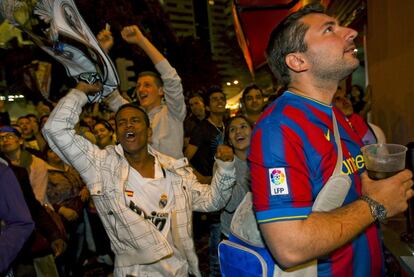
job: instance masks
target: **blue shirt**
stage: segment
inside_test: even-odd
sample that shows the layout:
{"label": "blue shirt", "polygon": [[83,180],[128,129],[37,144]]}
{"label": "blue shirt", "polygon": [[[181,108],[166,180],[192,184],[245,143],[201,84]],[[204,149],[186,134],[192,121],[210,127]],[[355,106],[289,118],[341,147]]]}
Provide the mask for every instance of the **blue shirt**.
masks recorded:
{"label": "blue shirt", "polygon": [[19,184],[14,174],[10,168],[0,162],[0,218],[6,225],[0,229],[0,273],[6,271],[19,252],[26,240],[33,231],[34,225],[29,211],[25,201]]}

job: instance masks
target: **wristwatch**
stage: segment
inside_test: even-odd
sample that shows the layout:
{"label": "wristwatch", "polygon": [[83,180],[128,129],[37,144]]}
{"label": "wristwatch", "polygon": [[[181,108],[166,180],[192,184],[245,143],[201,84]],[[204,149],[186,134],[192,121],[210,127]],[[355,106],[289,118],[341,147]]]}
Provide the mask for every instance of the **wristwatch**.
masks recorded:
{"label": "wristwatch", "polygon": [[387,211],[385,207],[381,204],[376,201],[365,195],[363,195],[359,198],[362,200],[368,203],[370,207],[371,211],[371,213],[375,221],[377,221],[381,222],[385,220],[387,216]]}

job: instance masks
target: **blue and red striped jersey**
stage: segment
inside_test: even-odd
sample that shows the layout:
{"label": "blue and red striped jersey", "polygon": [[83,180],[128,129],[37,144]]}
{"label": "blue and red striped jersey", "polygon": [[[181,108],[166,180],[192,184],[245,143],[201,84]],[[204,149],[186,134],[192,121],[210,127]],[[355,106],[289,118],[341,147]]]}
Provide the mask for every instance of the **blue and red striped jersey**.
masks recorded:
{"label": "blue and red striped jersey", "polygon": [[[359,175],[365,170],[363,157],[360,151],[362,144],[361,140],[351,127],[345,116],[337,109],[312,99],[297,95],[290,92],[286,92],[268,107],[257,124],[254,130],[248,158],[251,172],[253,197],[257,220],[259,224],[281,221],[306,219],[311,212],[313,203],[322,187],[332,175],[337,161],[337,149],[334,135],[332,119],[332,112],[335,112],[339,130],[343,155],[343,161],[342,172],[350,176],[352,185],[344,202],[344,206],[356,200],[361,196],[361,180]],[[335,251],[329,256],[318,260],[318,276],[379,276],[384,275],[382,251],[377,227],[374,224],[348,244]]]}

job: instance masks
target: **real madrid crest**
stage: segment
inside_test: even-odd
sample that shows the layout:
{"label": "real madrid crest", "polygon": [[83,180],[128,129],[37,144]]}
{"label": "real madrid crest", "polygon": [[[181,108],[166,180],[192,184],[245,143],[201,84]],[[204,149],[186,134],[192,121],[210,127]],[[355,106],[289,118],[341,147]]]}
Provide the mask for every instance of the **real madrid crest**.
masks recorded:
{"label": "real madrid crest", "polygon": [[167,204],[168,200],[168,198],[166,194],[164,193],[162,194],[161,194],[159,202],[159,207],[161,208],[165,208]]}

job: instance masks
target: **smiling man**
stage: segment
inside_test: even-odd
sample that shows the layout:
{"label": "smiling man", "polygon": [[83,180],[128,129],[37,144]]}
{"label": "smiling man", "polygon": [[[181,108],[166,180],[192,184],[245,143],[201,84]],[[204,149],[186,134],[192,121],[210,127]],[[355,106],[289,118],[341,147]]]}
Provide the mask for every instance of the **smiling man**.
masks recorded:
{"label": "smiling man", "polygon": [[233,155],[231,148],[224,146],[219,147],[216,154],[218,169],[210,185],[204,185],[198,182],[184,158],[177,160],[162,154],[149,145],[152,134],[149,117],[142,108],[133,104],[126,104],[120,107],[116,114],[116,134],[120,144],[108,146],[102,149],[80,136],[75,134],[74,127],[78,121],[82,108],[87,102],[87,93],[94,94],[102,88],[99,84],[91,85],[81,82],[61,100],[51,114],[43,129],[45,137],[54,152],[78,171],[87,185],[101,219],[111,241],[111,247],[115,254],[115,267],[114,276],[189,276],[187,275],[201,276],[192,236],[192,211],[212,212],[221,209],[230,197],[235,177]]}
{"label": "smiling man", "polygon": [[[139,46],[148,56],[151,59],[160,75],[156,73],[149,71],[139,73],[135,92],[142,108],[147,112],[150,119],[153,134],[151,144],[154,148],[163,153],[171,156],[175,158],[183,158],[183,143],[184,137],[183,124],[186,114],[186,109],[181,80],[176,71],[165,58],[142,33],[138,27],[134,25],[125,27],[121,33],[123,39],[128,43]],[[163,98],[166,100],[164,105]]]}
{"label": "smiling man", "polygon": [[[185,155],[192,165],[199,180],[204,183],[210,182],[213,172],[214,158],[217,148],[224,143],[224,133],[225,129],[224,120],[224,116],[226,112],[226,96],[221,88],[213,86],[207,91],[206,100],[206,108],[209,112],[209,116],[200,122],[190,138],[189,144],[185,150]],[[207,215],[207,223],[210,229],[209,247],[210,247],[209,259],[210,267],[210,276],[219,276],[220,272],[217,247],[221,239],[220,220],[220,212],[215,213],[211,213]],[[194,214],[195,220],[196,221],[203,216],[199,214]]]}
{"label": "smiling man", "polygon": [[245,87],[243,91],[241,100],[240,100],[243,105],[244,114],[248,121],[253,126],[260,117],[262,113],[264,105],[264,101],[263,92],[256,84],[252,84]]}
{"label": "smiling man", "polygon": [[[317,259],[317,276],[384,276],[382,245],[377,222],[407,210],[407,200],[413,196],[412,183],[412,173],[407,169],[392,177],[377,181],[371,180],[366,173],[360,149],[362,142],[358,136],[351,128],[344,115],[332,106],[332,101],[340,81],[352,73],[359,65],[355,50],[356,31],[339,25],[335,19],[325,14],[321,5],[309,5],[288,16],[271,33],[267,50],[267,59],[272,72],[280,83],[289,89],[268,107],[255,127],[249,156],[254,206],[258,222],[266,244],[281,268],[290,268]],[[352,182],[343,204],[337,208],[326,212],[315,212],[312,208],[321,189],[325,187],[336,166],[338,149],[334,136],[334,114],[337,122],[342,150],[342,174],[348,174]],[[347,166],[352,162],[352,170]]]}

